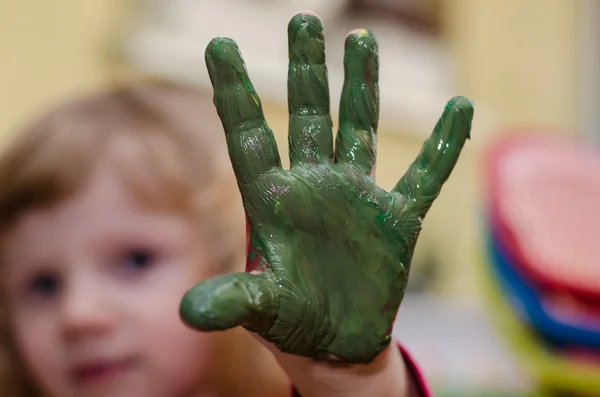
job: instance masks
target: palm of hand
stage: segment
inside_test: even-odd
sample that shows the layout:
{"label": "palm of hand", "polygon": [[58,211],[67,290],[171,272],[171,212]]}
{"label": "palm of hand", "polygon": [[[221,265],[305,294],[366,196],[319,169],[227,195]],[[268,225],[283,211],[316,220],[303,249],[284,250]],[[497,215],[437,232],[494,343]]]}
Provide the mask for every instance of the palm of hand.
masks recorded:
{"label": "palm of hand", "polygon": [[299,14],[289,23],[290,69],[288,83],[290,115],[290,171],[281,169],[278,151],[272,133],[264,120],[259,100],[250,82],[236,44],[228,39],[214,39],[207,49],[207,64],[215,92],[215,103],[224,126],[230,154],[242,196],[249,226],[249,245],[247,273],[225,275],[201,282],[185,295],[180,312],[186,322],[201,330],[227,329],[242,324],[285,352],[325,360],[340,360],[344,362],[369,362],[389,344],[392,325],[406,286],[410,263],[423,218],[452,170],[470,130],[472,106],[465,98],[456,97],[449,102],[431,137],[425,143],[421,153],[391,193],[381,189],[374,183],[375,137],[378,115],[378,70],[377,45],[372,33],[363,30],[350,35],[346,41],[345,80],[340,107],[340,126],[334,152],[329,111],[329,96],[324,58],[322,27],[318,18],[308,14]]}
{"label": "palm of hand", "polygon": [[279,309],[273,324],[259,330],[261,335],[284,351],[319,358],[336,358],[345,361],[356,361],[380,352],[389,342],[389,330],[401,300],[406,283],[411,251],[410,234],[416,233],[416,228],[406,229],[407,235],[397,225],[403,220],[394,214],[403,201],[376,187],[372,180],[351,165],[335,166],[300,166],[290,172],[264,176],[259,182],[261,192],[278,192],[263,195],[263,200],[255,200],[256,206],[250,206],[251,244],[254,256],[249,268],[259,267],[279,284]]}

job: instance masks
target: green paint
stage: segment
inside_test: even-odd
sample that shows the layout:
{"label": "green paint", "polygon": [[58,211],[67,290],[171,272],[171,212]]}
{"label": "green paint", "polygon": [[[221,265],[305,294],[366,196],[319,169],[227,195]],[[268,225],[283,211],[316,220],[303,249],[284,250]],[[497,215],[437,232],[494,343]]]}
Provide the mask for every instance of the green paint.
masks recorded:
{"label": "green paint", "polygon": [[256,176],[274,168],[280,164],[280,158],[274,136],[264,118],[261,103],[248,76],[244,62],[237,46],[233,40],[226,38],[215,38],[209,44],[206,50],[206,62],[210,78],[214,88],[214,103],[225,130],[227,131],[226,138],[230,156],[239,160],[232,163],[239,184],[250,184]]}
{"label": "green paint", "polygon": [[292,167],[300,163],[330,163],[333,156],[332,121],[330,115],[330,103],[327,70],[325,60],[323,27],[319,18],[311,14],[297,14],[291,20],[288,26],[289,61],[288,82],[289,136],[289,154]]}
{"label": "green paint", "polygon": [[[274,284],[263,275],[255,275],[248,273],[241,273],[237,274],[229,274],[205,281],[200,288],[194,289],[194,295],[182,300],[181,311],[187,316],[195,318],[194,326],[201,329],[224,330],[242,324],[260,324],[272,322],[277,312],[277,298]],[[237,303],[232,305],[231,301]]]}
{"label": "green paint", "polygon": [[182,302],[181,315],[186,322],[200,330],[214,330],[243,325],[275,344],[282,351],[321,360],[363,363],[371,361],[391,342],[390,332],[406,287],[411,259],[424,217],[450,173],[469,134],[473,110],[471,102],[459,97],[452,99],[420,154],[393,191],[388,193],[377,186],[371,174],[375,161],[375,136],[379,112],[377,43],[371,31],[361,30],[347,37],[344,64],[346,77],[340,105],[340,126],[333,154],[322,24],[311,14],[299,14],[292,18],[288,28],[290,62],[289,79],[290,143],[291,170],[282,170],[275,140],[264,119],[262,109],[235,43],[229,39],[214,39],[208,47],[206,57],[215,97],[215,103],[226,133],[230,156],[238,181],[250,229],[250,261],[260,261],[261,275],[231,274],[201,282],[187,293]]}
{"label": "green paint", "polygon": [[410,206],[421,212],[426,212],[440,192],[442,185],[448,178],[461,152],[465,139],[470,138],[471,123],[473,116],[473,110],[472,103],[463,97],[455,97],[448,102],[440,119],[436,125],[432,134],[424,143],[421,152],[395,187],[394,191],[399,193],[411,201]]}
{"label": "green paint", "polygon": [[363,172],[373,174],[376,157],[376,133],[379,115],[379,90],[378,81],[379,69],[377,40],[370,30],[362,29],[348,35],[346,39],[344,61],[345,75],[340,104],[339,129],[336,140],[336,159],[338,163],[345,162],[353,164]]}

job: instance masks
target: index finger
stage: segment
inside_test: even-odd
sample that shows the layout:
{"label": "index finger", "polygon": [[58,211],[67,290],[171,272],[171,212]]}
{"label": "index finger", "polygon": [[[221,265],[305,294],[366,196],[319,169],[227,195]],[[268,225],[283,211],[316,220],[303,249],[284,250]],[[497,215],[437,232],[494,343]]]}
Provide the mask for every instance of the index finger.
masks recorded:
{"label": "index finger", "polygon": [[265,120],[260,100],[249,78],[244,61],[237,45],[231,38],[215,38],[209,44],[205,53],[206,62],[214,93],[214,102],[225,131],[227,144],[232,165],[239,183],[244,184],[250,183],[257,177],[272,169],[280,167],[280,158],[274,135]]}
{"label": "index finger", "polygon": [[441,117],[435,127],[432,134],[424,143],[420,153],[393,190],[408,199],[407,207],[417,211],[419,216],[424,217],[433,202],[439,194],[443,185],[451,173],[458,159],[466,140],[470,138],[470,132],[474,109],[471,101],[463,97],[454,97],[447,104]]}

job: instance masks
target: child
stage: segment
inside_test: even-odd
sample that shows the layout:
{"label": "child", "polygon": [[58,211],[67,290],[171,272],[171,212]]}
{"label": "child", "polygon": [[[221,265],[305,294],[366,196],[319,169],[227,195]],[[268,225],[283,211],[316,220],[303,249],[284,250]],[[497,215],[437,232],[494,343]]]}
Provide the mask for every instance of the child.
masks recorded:
{"label": "child", "polygon": [[[137,397],[252,396],[289,397],[291,380],[304,397],[330,396],[422,396],[429,394],[409,357],[394,346],[385,348],[367,364],[340,366],[321,365],[298,355],[283,354],[267,342],[270,352],[240,327],[223,332],[198,333],[185,327],[176,310],[183,295],[199,280],[219,280],[218,274],[243,271],[244,235],[242,209],[230,164],[225,155],[225,143],[208,98],[184,87],[158,83],[135,85],[86,98],[61,106],[19,134],[0,162],[0,186],[1,278],[4,318],[1,390],[6,397],[48,396],[53,397],[84,396]],[[208,315],[182,311],[187,322],[197,327]],[[221,299],[226,286],[212,294]],[[230,306],[228,315],[239,307]]]}
{"label": "child", "polygon": [[[247,389],[250,395],[271,395],[290,386],[269,353],[240,329],[222,333],[199,334],[184,327],[176,311],[182,295],[194,281],[239,268],[245,240],[242,208],[221,134],[213,134],[220,128],[209,97],[189,89],[161,84],[143,84],[94,96],[63,105],[21,133],[5,155],[0,166],[0,218],[2,234],[2,279],[12,341],[5,340],[5,348],[15,347],[21,365],[4,374],[0,388],[4,391],[7,383],[32,381],[44,396],[184,396],[197,383],[207,392],[231,395]],[[3,365],[13,365],[14,357],[3,357]]]}

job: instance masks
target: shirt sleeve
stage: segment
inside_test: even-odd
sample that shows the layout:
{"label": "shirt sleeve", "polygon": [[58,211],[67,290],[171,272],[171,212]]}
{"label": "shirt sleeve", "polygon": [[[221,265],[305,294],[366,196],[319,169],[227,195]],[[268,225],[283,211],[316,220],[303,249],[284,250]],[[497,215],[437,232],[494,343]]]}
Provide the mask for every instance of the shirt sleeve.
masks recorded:
{"label": "shirt sleeve", "polygon": [[[400,350],[405,361],[408,374],[408,378],[410,381],[410,388],[409,397],[434,397],[426,382],[423,374],[410,354],[402,345],[398,344]],[[293,386],[291,388],[291,397],[301,397]]]}
{"label": "shirt sleeve", "polygon": [[423,374],[412,357],[408,352],[402,345],[398,344],[401,351],[403,357],[405,361],[408,373],[408,378],[410,381],[410,390],[409,397],[433,397],[431,390],[427,384],[425,378]]}

